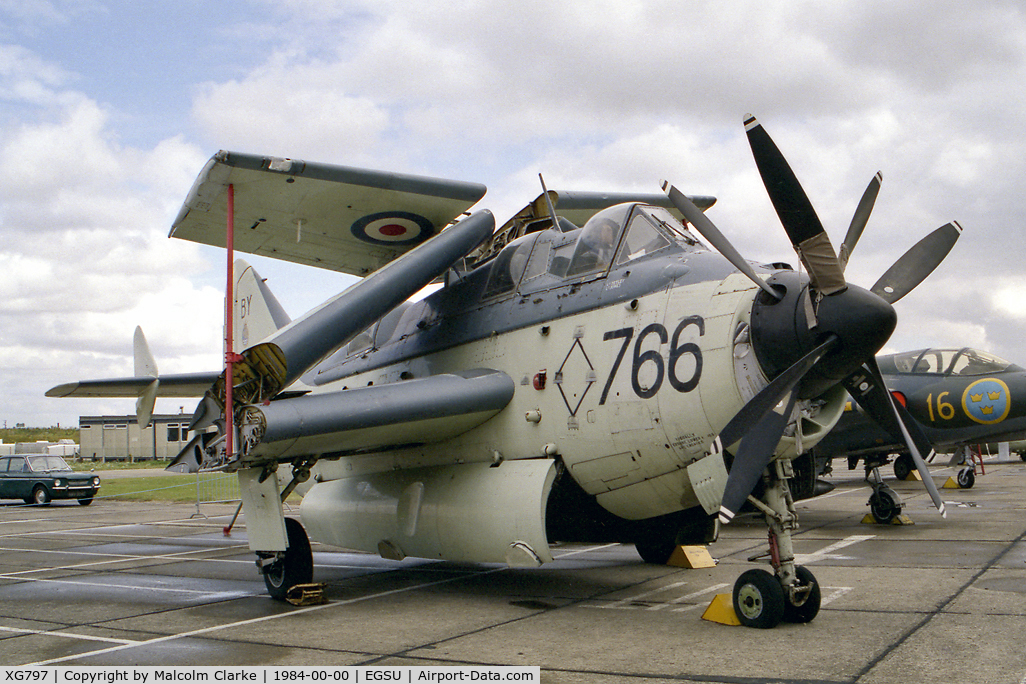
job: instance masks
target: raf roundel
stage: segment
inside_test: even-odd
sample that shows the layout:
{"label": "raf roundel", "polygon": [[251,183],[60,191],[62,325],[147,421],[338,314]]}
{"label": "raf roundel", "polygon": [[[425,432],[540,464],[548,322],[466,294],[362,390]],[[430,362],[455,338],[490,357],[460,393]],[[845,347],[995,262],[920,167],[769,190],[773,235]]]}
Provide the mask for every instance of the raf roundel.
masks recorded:
{"label": "raf roundel", "polygon": [[359,240],[373,244],[388,246],[405,246],[418,244],[430,238],[434,233],[434,226],[428,219],[420,215],[407,212],[382,212],[365,216],[351,225],[351,233]]}

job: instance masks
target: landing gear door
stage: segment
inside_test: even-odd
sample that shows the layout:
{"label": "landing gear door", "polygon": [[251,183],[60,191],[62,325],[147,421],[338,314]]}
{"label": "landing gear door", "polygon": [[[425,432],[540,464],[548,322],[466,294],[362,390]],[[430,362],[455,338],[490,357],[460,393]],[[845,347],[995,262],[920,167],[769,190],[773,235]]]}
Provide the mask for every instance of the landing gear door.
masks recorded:
{"label": "landing gear door", "polygon": [[713,515],[719,511],[728,475],[721,453],[714,453],[692,463],[686,468],[691,485],[695,494],[706,513]]}
{"label": "landing gear door", "polygon": [[273,474],[260,483],[260,478],[263,470],[260,466],[238,470],[238,477],[249,544],[251,551],[284,551],[288,547],[284,515],[280,494],[278,490],[278,479]]}

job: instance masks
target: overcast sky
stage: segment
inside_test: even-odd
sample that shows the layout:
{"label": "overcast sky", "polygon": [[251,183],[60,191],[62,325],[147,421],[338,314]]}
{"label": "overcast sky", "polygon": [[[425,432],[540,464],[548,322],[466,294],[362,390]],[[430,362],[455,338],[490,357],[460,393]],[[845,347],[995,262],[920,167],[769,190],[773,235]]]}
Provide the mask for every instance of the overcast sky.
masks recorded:
{"label": "overcast sky", "polygon": [[[869,287],[909,246],[946,221],[957,219],[966,231],[944,265],[897,306],[899,321],[889,352],[929,346],[977,346],[1025,366],[1026,280],[1022,278],[1026,227],[1026,18],[1020,2],[795,2],[582,1],[402,0],[251,0],[144,3],[133,0],[0,0],[0,424],[76,425],[80,414],[134,411],[134,401],[47,400],[45,390],[64,381],[132,374],[132,330],[142,324],[162,373],[210,370],[221,367],[224,252],[165,237],[187,192],[208,157],[224,149],[480,182],[490,189],[483,202],[501,222],[538,194],[538,172],[556,189],[657,191],[663,177],[687,192],[720,198],[708,215],[749,259],[797,262],[757,176],[741,123],[745,112],[755,113],[785,153],[837,246],[866,185],[879,169],[885,181],[872,218],[847,270],[848,280]],[[353,282],[335,273],[251,258],[291,315],[297,316]],[[158,403],[158,411],[193,410],[193,400]]]}

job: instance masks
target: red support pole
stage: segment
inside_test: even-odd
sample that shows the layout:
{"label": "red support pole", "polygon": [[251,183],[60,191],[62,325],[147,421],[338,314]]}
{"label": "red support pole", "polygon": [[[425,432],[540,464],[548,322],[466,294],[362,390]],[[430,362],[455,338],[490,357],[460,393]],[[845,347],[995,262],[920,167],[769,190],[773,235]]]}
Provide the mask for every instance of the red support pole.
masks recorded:
{"label": "red support pole", "polygon": [[234,248],[234,185],[229,183],[227,197],[227,215],[226,238],[227,262],[227,276],[225,310],[225,407],[224,411],[226,423],[226,456],[230,459],[234,454],[234,428],[233,385],[234,381],[233,368],[235,357],[233,346],[234,290],[233,254]]}

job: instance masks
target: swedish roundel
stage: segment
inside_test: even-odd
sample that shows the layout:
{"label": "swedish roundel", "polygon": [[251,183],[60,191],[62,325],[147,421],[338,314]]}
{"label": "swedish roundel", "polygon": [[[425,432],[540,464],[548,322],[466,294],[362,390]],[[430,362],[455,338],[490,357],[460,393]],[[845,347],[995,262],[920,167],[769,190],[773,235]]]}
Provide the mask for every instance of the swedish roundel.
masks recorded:
{"label": "swedish roundel", "polygon": [[1011,404],[1010,395],[1007,385],[999,379],[989,378],[979,380],[971,384],[963,393],[962,404],[967,416],[977,423],[988,424],[996,423],[1005,419],[1009,412]]}
{"label": "swedish roundel", "polygon": [[434,225],[426,218],[414,213],[393,211],[376,213],[363,217],[351,225],[351,232],[359,240],[373,244],[389,246],[405,246],[419,244],[434,235]]}

